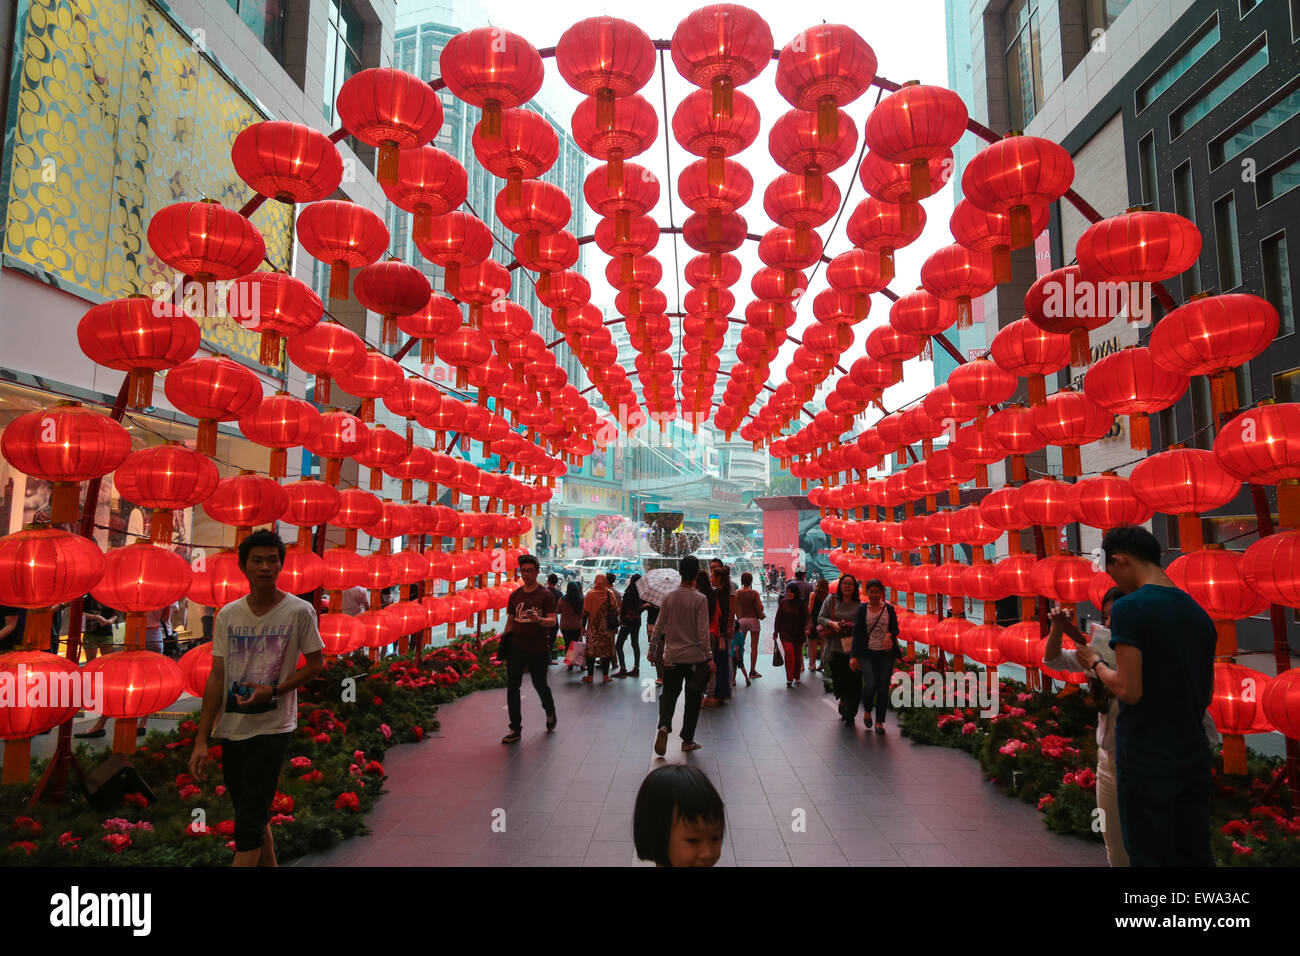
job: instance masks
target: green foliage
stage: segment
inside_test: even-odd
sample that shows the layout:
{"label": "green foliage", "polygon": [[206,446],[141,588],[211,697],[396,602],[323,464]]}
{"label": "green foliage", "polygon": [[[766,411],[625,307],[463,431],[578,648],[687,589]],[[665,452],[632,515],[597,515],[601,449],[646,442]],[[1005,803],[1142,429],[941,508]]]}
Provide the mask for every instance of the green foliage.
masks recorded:
{"label": "green foliage", "polygon": [[[390,746],[418,741],[437,728],[436,706],[480,689],[505,685],[505,670],[491,659],[498,638],[492,635],[482,640],[465,639],[424,651],[418,664],[414,652],[373,663],[364,653],[329,660],[323,674],[299,691],[299,725],[290,742],[272,810],[277,856],[282,862],[366,832],[365,815],[383,791],[385,777],[382,762]],[[195,713],[172,733],[151,732],[131,760],[156,798],[152,806],[128,796],[126,804],[106,814],[93,809],[71,780],[68,799],[63,805],[30,805],[32,783],[0,787],[0,862],[6,865],[157,866],[222,866],[232,861],[233,806],[222,784],[220,744],[212,745],[203,775],[194,779],[188,769],[198,717]],[[76,752],[81,767],[90,768],[104,755],[83,745]]]}

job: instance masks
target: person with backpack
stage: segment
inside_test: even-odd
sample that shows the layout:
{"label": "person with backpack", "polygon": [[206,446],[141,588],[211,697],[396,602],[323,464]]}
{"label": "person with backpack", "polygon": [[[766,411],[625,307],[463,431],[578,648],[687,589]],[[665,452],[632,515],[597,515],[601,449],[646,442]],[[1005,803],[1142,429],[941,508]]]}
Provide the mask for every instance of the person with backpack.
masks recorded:
{"label": "person with backpack", "polygon": [[860,672],[851,668],[853,629],[861,603],[857,581],[852,575],[844,574],[838,580],[835,592],[823,602],[818,619],[822,637],[826,643],[825,659],[829,659],[834,691],[840,702],[839,709],[840,717],[846,726],[853,726],[861,692],[862,681]]}
{"label": "person with backpack", "polygon": [[[871,579],[864,588],[868,600],[857,609],[853,630],[852,653],[849,665],[853,672],[861,672],[864,724],[869,729],[873,728],[872,709],[874,704],[875,713],[874,732],[879,735],[885,734],[884,720],[889,701],[890,684],[898,649],[899,625],[894,607],[885,601],[885,587],[879,579]],[[855,706],[847,722],[851,725],[857,711]]]}

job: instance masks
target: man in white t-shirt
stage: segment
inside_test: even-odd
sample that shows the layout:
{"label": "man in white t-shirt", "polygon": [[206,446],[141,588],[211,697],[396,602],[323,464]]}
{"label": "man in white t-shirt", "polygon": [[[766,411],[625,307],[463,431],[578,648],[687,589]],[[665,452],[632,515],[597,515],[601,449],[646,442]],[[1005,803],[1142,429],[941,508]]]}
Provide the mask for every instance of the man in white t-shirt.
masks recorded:
{"label": "man in white t-shirt", "polygon": [[[250,594],[219,609],[214,623],[213,664],[205,688],[201,718],[190,763],[191,773],[201,777],[207,757],[209,735],[221,739],[224,781],[235,809],[235,866],[276,866],[269,817],[289,740],[297,726],[296,689],[314,679],[323,668],[322,646],[313,606],[275,586],[286,553],[283,541],[271,530],[252,533],[239,546],[239,564],[249,581]],[[307,660],[304,668],[296,668],[300,653]]]}

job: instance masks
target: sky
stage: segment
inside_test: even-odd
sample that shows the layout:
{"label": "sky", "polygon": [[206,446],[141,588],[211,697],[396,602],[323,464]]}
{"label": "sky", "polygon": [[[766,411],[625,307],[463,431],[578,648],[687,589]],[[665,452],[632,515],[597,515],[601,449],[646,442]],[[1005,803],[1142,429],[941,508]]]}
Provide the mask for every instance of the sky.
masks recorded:
{"label": "sky", "polygon": [[[806,14],[802,4],[762,2],[749,4],[770,26],[776,48],[784,47],[799,31],[822,22],[848,24],[864,38],[878,57],[878,75],[900,83],[912,79],[936,85],[948,85],[943,0],[861,0],[854,2],[822,1]],[[538,48],[555,46],[565,29],[582,18],[605,15],[632,20],[654,40],[671,38],[680,20],[703,4],[670,0],[642,4],[570,2],[550,4],[527,0],[479,0],[487,23],[521,35]],[[687,164],[697,159],[677,144],[671,134],[671,112],[682,99],[697,88],[680,76],[666,52],[668,116],[664,116],[659,69],[641,92],[659,113],[659,139],[649,151],[631,161],[649,167],[662,183],[660,204],[651,214],[663,227],[669,224],[668,191],[672,189],[676,226],[690,213],[676,197],[676,177]],[[755,185],[750,203],[741,210],[751,233],[761,234],[773,226],[762,208],[763,191],[782,171],[768,154],[767,141],[771,125],[792,106],[775,90],[775,60],[761,75],[738,89],[756,101],[763,123],[754,144],[734,158],[752,173]],[[933,251],[953,241],[947,226],[953,202],[951,186],[923,202],[929,221],[919,241],[897,253],[893,291],[902,295],[918,287],[920,266]],[[867,196],[858,178],[855,160],[831,175],[848,203],[833,235],[830,222],[818,230],[830,258],[851,249],[844,227],[855,206]],[[905,364],[904,380],[884,393],[885,408],[892,410],[920,397],[934,384],[931,364],[914,360]],[[569,117],[584,97],[566,84],[550,59],[544,61],[546,76],[538,101],[561,117]],[[839,361],[845,369],[864,353],[869,330],[887,322],[889,299],[876,294],[869,317],[854,327],[854,343]],[[736,252],[744,268],[742,279],[731,289],[737,301],[734,317],[743,319],[744,306],[753,298],[748,284],[754,271],[761,267],[755,242]],[[588,269],[595,303],[613,302],[614,293],[605,286],[603,267],[607,257],[593,244]],[[664,236],[653,253],[665,267],[662,289],[676,311],[672,236]],[[826,286],[824,264],[808,289],[791,334],[797,337],[812,322],[812,301]],[[860,146],[865,120],[880,90],[874,88],[844,108],[857,126]],[[778,385],[795,346],[788,341],[773,364],[769,384]],[[679,261],[683,266],[695,254],[677,236]],[[411,8],[429,5],[421,0],[400,0],[399,19]],[[814,402],[817,406],[840,375],[834,371]],[[858,431],[881,413],[874,410],[858,421]],[[476,16],[458,2],[455,9],[468,21]],[[763,392],[749,411],[756,413],[769,393]],[[727,368],[720,370],[719,387],[726,384]],[[673,176],[666,175],[670,155]]]}

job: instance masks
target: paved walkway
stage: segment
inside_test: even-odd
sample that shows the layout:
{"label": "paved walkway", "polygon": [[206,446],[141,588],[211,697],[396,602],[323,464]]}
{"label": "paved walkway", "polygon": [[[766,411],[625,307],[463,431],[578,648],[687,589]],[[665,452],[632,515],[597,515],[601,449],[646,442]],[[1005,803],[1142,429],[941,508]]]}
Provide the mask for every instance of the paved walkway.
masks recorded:
{"label": "paved walkway", "polygon": [[[721,864],[748,866],[1107,865],[1102,846],[1049,832],[1033,806],[1005,796],[984,780],[977,761],[960,751],[911,744],[892,722],[885,736],[843,726],[818,674],[791,690],[771,664],[770,638],[765,637],[759,680],[736,689],[731,705],[702,712],[697,738],[703,748],[685,756],[674,734],[666,759],[652,755],[658,701],[651,677],[585,685],[559,665],[549,671],[560,723],[555,734],[545,734],[543,713],[527,679],[523,689],[524,737],[516,746],[498,743],[507,728],[504,690],[481,691],[440,709],[441,733],[423,743],[394,748],[385,760],[389,790],[367,818],[373,833],[295,861],[296,866],[431,866],[636,866],[630,824],[636,791],[647,772],[665,760],[697,765],[712,778],[726,801],[727,829]],[[680,728],[682,701],[673,726]]]}

